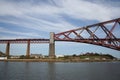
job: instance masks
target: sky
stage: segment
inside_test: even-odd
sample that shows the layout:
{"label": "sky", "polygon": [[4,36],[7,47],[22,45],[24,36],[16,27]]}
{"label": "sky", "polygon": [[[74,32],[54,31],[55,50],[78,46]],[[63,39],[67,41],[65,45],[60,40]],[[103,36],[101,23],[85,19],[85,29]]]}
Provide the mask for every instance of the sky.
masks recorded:
{"label": "sky", "polygon": [[[53,32],[57,33],[69,30],[74,29],[93,24],[113,19],[118,18],[120,17],[120,1],[118,0],[0,0],[0,39],[11,39],[38,38],[49,38],[49,32]],[[67,55],[75,54],[79,54],[89,52],[94,52],[110,54],[116,57],[120,57],[120,51],[118,51],[111,49],[103,47],[87,44],[80,43],[64,42],[56,42],[56,54],[69,54]],[[31,44],[31,53],[39,53],[47,55],[49,47],[48,44]],[[10,53],[15,55],[19,55],[27,53],[26,52],[26,44],[11,44],[11,48]],[[0,44],[0,50],[4,52],[5,52],[5,45],[7,44]]]}

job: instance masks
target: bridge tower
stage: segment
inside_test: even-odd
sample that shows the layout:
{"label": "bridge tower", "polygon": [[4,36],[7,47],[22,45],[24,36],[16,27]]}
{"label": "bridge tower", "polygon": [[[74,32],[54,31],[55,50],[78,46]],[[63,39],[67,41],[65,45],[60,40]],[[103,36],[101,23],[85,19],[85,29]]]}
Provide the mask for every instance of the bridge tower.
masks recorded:
{"label": "bridge tower", "polygon": [[27,45],[26,57],[27,58],[31,57],[30,56],[30,40],[28,40]]}
{"label": "bridge tower", "polygon": [[9,58],[10,50],[10,42],[8,40],[6,47],[6,54],[7,58]]}
{"label": "bridge tower", "polygon": [[50,36],[49,49],[49,58],[55,58],[55,45],[54,36],[54,32],[50,32]]}

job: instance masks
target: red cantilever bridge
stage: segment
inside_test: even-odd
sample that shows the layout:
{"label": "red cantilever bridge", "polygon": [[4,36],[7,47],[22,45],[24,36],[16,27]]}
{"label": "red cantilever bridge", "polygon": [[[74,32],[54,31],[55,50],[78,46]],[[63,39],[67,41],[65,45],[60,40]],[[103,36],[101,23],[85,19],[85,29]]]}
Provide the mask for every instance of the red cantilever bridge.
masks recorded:
{"label": "red cantilever bridge", "polygon": [[7,44],[6,47],[6,56],[9,57],[10,45],[10,43],[27,43],[27,47],[26,56],[28,56],[29,58],[30,52],[30,43],[49,43],[49,57],[55,57],[55,41],[64,41],[84,43],[96,45],[105,47],[120,51],[120,31],[117,30],[120,30],[120,18],[116,18],[118,19],[115,19],[99,23],[91,25],[90,25],[83,27],[67,31],[55,34],[52,31],[50,34],[50,39],[14,39],[4,40],[0,40],[1,45],[2,43],[6,43]]}

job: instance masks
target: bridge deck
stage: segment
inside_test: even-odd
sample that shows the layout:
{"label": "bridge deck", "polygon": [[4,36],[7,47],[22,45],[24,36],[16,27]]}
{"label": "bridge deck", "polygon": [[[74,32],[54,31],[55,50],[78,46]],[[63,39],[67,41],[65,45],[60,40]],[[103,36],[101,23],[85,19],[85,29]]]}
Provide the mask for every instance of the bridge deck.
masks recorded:
{"label": "bridge deck", "polygon": [[5,40],[0,40],[0,43],[9,43],[7,42],[12,43],[28,43],[26,42],[30,41],[30,43],[49,43],[49,39],[3,39]]}

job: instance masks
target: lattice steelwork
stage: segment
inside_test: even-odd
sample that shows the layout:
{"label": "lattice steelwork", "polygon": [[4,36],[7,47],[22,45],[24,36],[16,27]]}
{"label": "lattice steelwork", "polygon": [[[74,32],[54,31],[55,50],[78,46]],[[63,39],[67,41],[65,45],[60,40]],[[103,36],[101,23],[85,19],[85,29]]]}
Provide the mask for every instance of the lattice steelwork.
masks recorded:
{"label": "lattice steelwork", "polygon": [[92,44],[102,46],[113,49],[118,50],[120,51],[120,18],[119,18],[112,20],[99,23],[91,25],[89,25],[85,27],[80,28],[67,31],[59,33],[58,33],[54,35],[55,41],[65,41],[78,42]]}
{"label": "lattice steelwork", "polygon": [[8,39],[4,40],[0,40],[0,43],[9,43],[7,42],[12,43],[28,43],[29,40],[31,44],[32,43],[49,43],[49,39],[11,39],[7,40]]}

